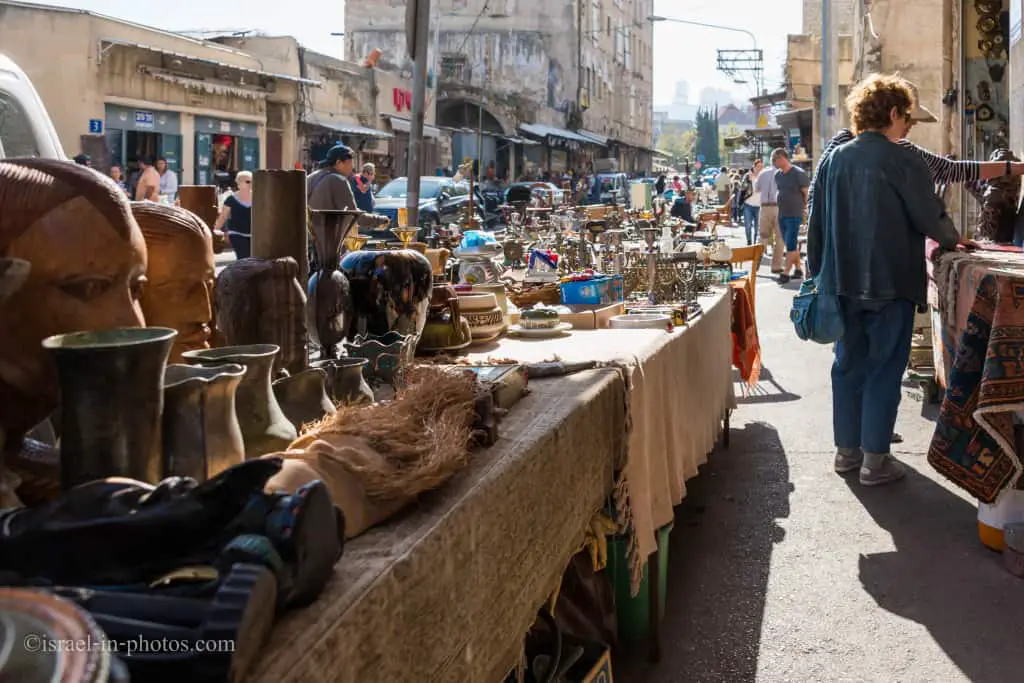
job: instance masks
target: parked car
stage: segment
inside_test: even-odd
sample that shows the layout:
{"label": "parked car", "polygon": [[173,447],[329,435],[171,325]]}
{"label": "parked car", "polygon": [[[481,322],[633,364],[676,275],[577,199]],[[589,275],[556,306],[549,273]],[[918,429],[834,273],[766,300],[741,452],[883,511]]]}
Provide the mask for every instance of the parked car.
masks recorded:
{"label": "parked car", "polygon": [[52,122],[42,101],[27,75],[7,56],[0,54],[0,158],[11,157],[37,157],[57,159],[67,159]]}
{"label": "parked car", "polygon": [[[452,178],[436,176],[423,176],[420,183],[419,224],[420,232],[415,240],[424,241],[436,232],[437,227],[459,220],[469,202],[470,196],[469,184],[465,182],[456,183]],[[398,208],[405,208],[408,195],[408,178],[400,177],[389,182],[376,193],[375,212],[389,217],[393,226],[398,224]],[[387,228],[370,231],[369,238],[376,240],[395,240],[394,234]]]}
{"label": "parked car", "polygon": [[624,173],[600,173],[596,176],[594,186],[587,200],[587,204],[610,204],[614,196],[616,203],[630,207],[629,181],[628,176]]}
{"label": "parked car", "polygon": [[556,206],[564,201],[565,191],[550,182],[536,181],[525,181],[511,184],[506,188],[504,195],[506,204],[529,202],[532,198],[540,199],[545,205],[549,205],[553,202]]}

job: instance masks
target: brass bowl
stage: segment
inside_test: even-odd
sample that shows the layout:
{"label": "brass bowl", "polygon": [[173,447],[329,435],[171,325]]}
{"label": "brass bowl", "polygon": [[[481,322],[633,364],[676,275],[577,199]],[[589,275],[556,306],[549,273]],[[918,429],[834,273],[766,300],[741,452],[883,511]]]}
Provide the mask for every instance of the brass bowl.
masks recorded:
{"label": "brass bowl", "polygon": [[370,237],[363,235],[352,235],[345,238],[344,242],[347,252],[353,252],[361,250],[366,244]]}

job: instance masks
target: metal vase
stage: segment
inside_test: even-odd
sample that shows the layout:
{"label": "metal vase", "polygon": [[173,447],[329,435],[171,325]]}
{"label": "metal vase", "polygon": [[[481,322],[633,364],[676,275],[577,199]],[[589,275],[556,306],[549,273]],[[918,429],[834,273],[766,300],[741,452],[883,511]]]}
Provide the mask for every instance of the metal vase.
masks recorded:
{"label": "metal vase", "polygon": [[337,411],[326,391],[326,373],[323,369],[312,368],[296,374],[273,381],[273,390],[278,403],[284,413],[297,430],[301,431],[301,426],[321,420],[326,415],[333,414]]}
{"label": "metal vase", "polygon": [[306,308],[307,328],[312,340],[321,347],[323,356],[327,358],[337,358],[337,346],[345,336],[351,294],[348,280],[339,267],[345,241],[363,212],[347,210],[328,211],[316,210],[311,212],[311,219],[317,268],[311,275],[308,283]]}
{"label": "metal vase", "polygon": [[227,364],[207,367],[178,364],[167,365],[164,377],[164,403],[162,443],[164,476],[186,476],[202,482],[245,459],[244,439],[236,413],[236,393],[247,368],[237,364]]}
{"label": "metal vase", "polygon": [[156,484],[162,477],[161,456],[161,418],[163,406],[163,375],[176,331],[171,328],[126,328],[56,335],[43,340],[42,345],[53,357],[57,370],[61,394],[61,486],[64,491],[85,482],[108,477],[126,477]]}
{"label": "metal vase", "polygon": [[189,351],[182,354],[185,361],[190,364],[210,367],[231,363],[243,365],[246,369],[236,392],[236,413],[243,436],[246,460],[273,452],[285,450],[297,437],[296,429],[284,414],[274,395],[271,384],[271,374],[275,357],[280,350],[279,346],[268,344],[256,344]]}
{"label": "metal vase", "polygon": [[374,395],[364,376],[364,368],[370,362],[365,358],[345,357],[339,359],[315,361],[311,363],[312,367],[325,371],[327,393],[334,402],[344,405],[363,403],[373,403]]}

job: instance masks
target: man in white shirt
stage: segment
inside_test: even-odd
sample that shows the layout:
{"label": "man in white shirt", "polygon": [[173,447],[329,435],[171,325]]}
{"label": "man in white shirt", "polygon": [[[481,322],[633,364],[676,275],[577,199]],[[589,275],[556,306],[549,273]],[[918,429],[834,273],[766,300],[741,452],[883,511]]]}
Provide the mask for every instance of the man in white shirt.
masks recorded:
{"label": "man in white shirt", "polygon": [[176,197],[178,190],[178,179],[176,174],[173,170],[169,169],[166,159],[161,157],[156,161],[156,169],[160,176],[159,187],[159,195],[166,196],[168,201],[173,203]]}
{"label": "man in white shirt", "polygon": [[785,254],[785,246],[779,226],[778,215],[778,191],[775,181],[776,168],[764,168],[754,183],[754,191],[760,195],[760,205],[758,223],[760,242],[766,246],[773,244],[772,250],[771,273],[776,274],[781,273]]}
{"label": "man in white shirt", "polygon": [[728,201],[731,188],[731,180],[728,167],[722,167],[714,182],[714,186],[717,192],[719,204],[724,206]]}

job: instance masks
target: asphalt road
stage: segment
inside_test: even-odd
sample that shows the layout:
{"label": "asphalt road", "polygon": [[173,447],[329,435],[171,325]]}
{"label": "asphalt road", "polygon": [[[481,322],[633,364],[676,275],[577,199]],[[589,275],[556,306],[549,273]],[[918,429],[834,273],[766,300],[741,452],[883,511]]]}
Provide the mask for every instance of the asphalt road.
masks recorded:
{"label": "asphalt road", "polygon": [[831,469],[833,455],[829,372],[832,348],[797,341],[787,315],[795,283],[782,288],[762,269],[756,293],[764,367],[759,385],[733,415],[731,448],[713,453],[678,509],[671,544],[662,662],[650,666],[643,644],[623,647],[613,655],[614,677],[618,683],[864,682],[1009,683],[1024,681],[1024,583],[1003,570],[999,556],[978,543],[975,502],[936,474],[925,461],[936,409],[923,405],[920,389],[907,382],[897,427],[906,439],[892,450],[911,470],[904,481],[885,487],[862,489],[853,475],[837,476]]}

